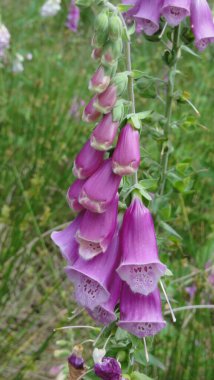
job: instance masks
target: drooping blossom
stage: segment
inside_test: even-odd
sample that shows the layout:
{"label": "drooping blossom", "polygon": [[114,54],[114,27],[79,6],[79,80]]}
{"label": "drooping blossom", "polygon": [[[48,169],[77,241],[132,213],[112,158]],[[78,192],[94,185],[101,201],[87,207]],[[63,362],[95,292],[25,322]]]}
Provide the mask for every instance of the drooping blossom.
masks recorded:
{"label": "drooping blossom", "polygon": [[10,44],[10,39],[11,37],[9,32],[7,28],[4,24],[0,23],[0,59],[4,57],[6,50],[9,48]]}
{"label": "drooping blossom", "polygon": [[123,280],[128,284],[133,292],[147,295],[154,291],[160,278],[166,272],[166,266],[160,262],[158,255],[158,250],[153,220],[150,212],[138,197],[135,197],[129,207],[125,212],[121,231],[121,250],[122,260],[117,271],[121,278]]}
{"label": "drooping blossom", "polygon": [[101,362],[95,363],[94,367],[94,371],[96,375],[100,378],[104,380],[121,380],[122,378],[122,372],[121,367],[119,363],[115,358],[111,357],[104,357]]}
{"label": "drooping blossom", "polygon": [[126,175],[130,175],[134,173],[138,170],[140,163],[140,139],[139,132],[133,128],[129,123],[121,131],[119,137],[118,142],[113,154],[112,159],[112,165],[114,173],[121,176]]}
{"label": "drooping blossom", "polygon": [[94,107],[95,101],[96,103],[97,98],[95,95],[86,106],[83,112],[83,116],[82,117],[83,121],[89,122],[93,122],[97,120],[100,117],[101,113]]}
{"label": "drooping blossom", "polygon": [[115,307],[118,303],[121,290],[122,281],[119,277],[115,271],[115,274],[111,284],[110,285],[109,289],[110,295],[109,300],[105,303],[96,307],[93,311],[88,310],[90,316],[98,323],[100,323],[107,326],[108,325],[116,320]]}
{"label": "drooping blossom", "polygon": [[79,244],[79,253],[82,258],[86,260],[89,260],[103,252],[105,252],[110,244],[115,233],[116,228],[117,224],[118,202],[118,195],[116,197],[105,213],[100,214],[92,212],[87,210],[84,215],[79,228],[76,234],[76,238]]}
{"label": "drooping blossom", "polygon": [[115,105],[117,100],[117,90],[116,86],[112,84],[113,85],[108,86],[108,88],[102,93],[98,95],[96,100],[94,103],[94,107],[100,112],[104,114],[111,112]]}
{"label": "drooping blossom", "polygon": [[74,97],[71,104],[69,112],[71,117],[74,117],[78,119],[80,116],[80,111],[81,107],[85,106],[85,101],[81,99],[79,99],[76,97]]}
{"label": "drooping blossom", "polygon": [[112,113],[107,113],[109,114],[104,115],[102,119],[98,124],[92,133],[90,140],[91,144],[91,146],[95,149],[104,151],[110,149],[112,146],[118,130],[119,126],[119,122],[115,121],[115,123],[113,120]]}
{"label": "drooping blossom", "polygon": [[123,329],[140,338],[148,336],[152,336],[156,334],[163,329],[166,325],[166,323],[163,319],[162,314],[160,294],[159,289],[155,287],[155,290],[147,296],[140,294],[136,294],[131,291],[127,284],[124,283],[122,288],[120,306],[120,319],[118,323],[119,327]]}
{"label": "drooping blossom", "polygon": [[113,278],[115,269],[117,265],[118,261],[118,235],[116,234],[111,243],[107,251],[88,261],[86,261],[80,257],[78,258],[72,266],[68,266],[65,270],[71,282],[73,282],[75,289],[75,297],[78,303],[82,306],[87,308],[91,310],[95,309],[99,305],[104,303],[110,298],[109,288]]}
{"label": "drooping blossom", "polygon": [[77,179],[69,188],[67,192],[67,200],[70,207],[73,211],[78,212],[82,210],[83,208],[83,206],[79,203],[78,199],[83,186],[85,182],[85,180],[81,180]]}
{"label": "drooping blossom", "polygon": [[190,15],[190,6],[191,0],[164,0],[163,6],[161,12],[162,14],[166,19],[169,25],[174,26],[175,26],[179,25],[182,21],[184,19],[188,16]]}
{"label": "drooping blossom", "polygon": [[103,66],[100,66],[92,77],[89,83],[89,89],[95,91],[93,92],[101,93],[105,91],[109,85],[110,81],[110,76],[106,75],[105,70]]}
{"label": "drooping blossom", "polygon": [[195,44],[197,48],[201,51],[203,51],[207,46],[209,44],[214,42],[214,25],[212,12],[206,0],[192,0],[191,3],[191,25],[195,38]]}
{"label": "drooping blossom", "polygon": [[73,173],[77,178],[81,179],[85,179],[91,176],[99,167],[102,163],[103,162],[104,152],[98,151],[91,147],[89,139],[84,145],[83,147],[76,157],[74,161],[73,168]]}
{"label": "drooping blossom", "polygon": [[66,26],[71,30],[74,32],[77,32],[79,23],[80,15],[80,11],[79,7],[76,6],[75,1],[76,0],[71,0],[71,2],[67,19]]}
{"label": "drooping blossom", "polygon": [[43,5],[40,10],[40,12],[41,16],[47,18],[45,17],[50,17],[54,16],[60,11],[61,7],[61,0],[47,0]]}
{"label": "drooping blossom", "polygon": [[88,179],[84,185],[80,194],[79,201],[85,208],[93,212],[101,213],[105,212],[115,197],[119,187],[121,179],[121,177],[113,173],[112,168],[112,160],[107,158],[95,173]]}
{"label": "drooping blossom", "polygon": [[160,15],[162,3],[162,0],[154,0],[150,1],[146,0],[140,0],[139,3],[140,5],[138,11],[134,14],[134,18],[141,19],[142,23],[143,31],[148,35],[152,35],[158,31],[159,27]]}
{"label": "drooping blossom", "polygon": [[85,212],[81,212],[74,220],[74,221],[69,224],[64,230],[60,231],[55,231],[51,234],[51,238],[53,241],[59,248],[63,256],[69,265],[73,265],[73,264],[78,257],[78,244],[75,237],[78,229],[79,229],[84,213]]}

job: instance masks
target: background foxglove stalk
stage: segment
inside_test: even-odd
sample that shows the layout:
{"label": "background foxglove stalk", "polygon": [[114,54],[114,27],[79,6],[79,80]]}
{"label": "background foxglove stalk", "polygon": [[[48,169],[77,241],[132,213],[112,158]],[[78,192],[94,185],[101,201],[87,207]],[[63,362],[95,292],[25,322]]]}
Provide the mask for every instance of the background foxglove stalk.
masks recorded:
{"label": "background foxglove stalk", "polygon": [[118,275],[115,272],[115,274],[109,289],[110,293],[110,297],[108,301],[105,303],[96,307],[93,311],[88,310],[90,316],[98,323],[100,323],[107,326],[108,325],[115,321],[117,318],[114,310],[119,300],[122,282]]}
{"label": "background foxglove stalk", "polygon": [[94,91],[98,93],[101,93],[105,91],[109,85],[111,79],[110,76],[106,75],[103,66],[100,66],[95,73],[89,83],[89,89]]}
{"label": "background foxglove stalk", "polygon": [[81,180],[77,179],[69,188],[67,194],[67,200],[70,207],[73,211],[78,212],[82,210],[83,208],[83,206],[79,203],[78,198],[82,189],[82,187],[85,182],[85,180]]}
{"label": "background foxglove stalk", "polygon": [[43,5],[40,10],[40,13],[42,17],[50,17],[54,16],[60,11],[61,7],[61,0],[47,0]]}
{"label": "background foxglove stalk", "polygon": [[76,157],[74,161],[73,169],[73,173],[77,178],[81,179],[85,179],[91,176],[99,167],[102,163],[103,162],[104,152],[102,152],[98,151],[91,147],[89,139],[83,147],[79,153]]}
{"label": "background foxglove stalk", "polygon": [[183,19],[190,15],[190,4],[191,0],[164,0],[163,6],[161,12],[167,21],[169,25],[173,26],[177,26],[181,23]]}
{"label": "background foxglove stalk", "polygon": [[121,131],[119,137],[118,142],[113,154],[112,161],[112,166],[114,173],[121,176],[126,175],[130,175],[134,173],[138,170],[140,163],[140,138],[138,130],[133,129],[131,125],[127,124]]}
{"label": "background foxglove stalk", "polygon": [[148,336],[152,336],[156,334],[163,329],[166,325],[166,323],[163,319],[162,314],[160,294],[158,287],[151,293],[147,296],[142,295],[138,294],[134,294],[126,284],[123,284],[121,295],[120,310],[120,320],[118,323],[119,327],[133,334],[140,338]]}
{"label": "background foxglove stalk", "polygon": [[77,32],[79,23],[80,16],[80,12],[79,8],[75,5],[75,0],[71,0],[71,2],[70,6],[67,20],[66,25],[68,28],[74,32]]}
{"label": "background foxglove stalk", "polygon": [[147,295],[153,291],[156,287],[160,277],[166,272],[166,266],[159,261],[157,244],[154,226],[152,216],[149,210],[145,207],[140,199],[137,196],[132,202],[130,206],[125,212],[121,232],[121,247],[122,261],[117,271],[123,281],[124,280],[128,284],[133,292]]}
{"label": "background foxglove stalk", "polygon": [[101,166],[86,182],[83,187],[79,198],[79,202],[87,209],[93,212],[101,213],[105,212],[115,197],[118,190],[120,184],[121,178],[120,176],[114,174],[112,170],[112,160],[107,158]]}
{"label": "background foxglove stalk", "polygon": [[79,229],[84,213],[85,212],[81,212],[74,220],[74,221],[69,224],[64,230],[60,231],[55,231],[51,234],[51,238],[53,241],[59,248],[63,256],[69,265],[73,265],[73,264],[78,257],[78,244],[75,237],[78,229]]}
{"label": "background foxglove stalk", "polygon": [[117,100],[117,90],[116,86],[112,85],[110,85],[104,92],[98,95],[96,100],[94,104],[94,107],[100,112],[104,114],[111,112],[111,111],[115,105]]}
{"label": "background foxglove stalk", "polygon": [[201,51],[203,51],[207,46],[209,44],[214,42],[214,25],[212,13],[210,8],[206,0],[195,0],[191,2],[191,25],[195,38],[195,44],[197,48]]}
{"label": "background foxglove stalk", "polygon": [[154,0],[150,1],[146,0],[142,0],[139,2],[140,6],[137,12],[134,16],[134,18],[139,18],[143,21],[142,22],[144,32],[148,35],[152,35],[157,32],[159,28],[160,14],[162,4],[162,0]]}
{"label": "background foxglove stalk", "polygon": [[112,113],[107,113],[103,118],[98,124],[92,133],[90,140],[91,144],[91,145],[94,149],[101,150],[105,151],[111,148],[117,133],[119,126],[119,122],[114,122],[112,117]]}
{"label": "background foxglove stalk", "polygon": [[121,367],[119,363],[115,358],[109,357],[104,357],[101,362],[96,363],[94,366],[94,371],[96,375],[100,378],[104,380],[121,380],[122,378],[122,372]]}
{"label": "background foxglove stalk", "polygon": [[88,122],[93,122],[97,120],[100,116],[101,115],[99,111],[94,107],[94,104],[97,98],[95,95],[86,106],[84,110],[83,115],[82,117],[83,121]]}
{"label": "background foxglove stalk", "polygon": [[115,268],[117,264],[118,260],[118,235],[116,234],[109,247],[106,253],[100,255],[96,257],[89,261],[85,261],[85,260],[79,257],[75,262],[73,266],[68,266],[65,270],[71,282],[73,282],[75,289],[75,297],[78,303],[84,307],[88,309],[92,310],[99,305],[104,303],[110,298],[110,294],[108,289],[112,281],[114,274]]}
{"label": "background foxglove stalk", "polygon": [[118,203],[118,195],[115,199],[105,213],[100,214],[89,211],[86,211],[82,220],[79,230],[77,231],[76,238],[79,244],[79,254],[83,259],[88,260],[93,258],[101,253],[106,251],[115,233],[117,223]]}
{"label": "background foxglove stalk", "polygon": [[8,30],[4,24],[0,23],[0,58],[5,56],[5,51],[9,48],[10,42],[10,38],[11,38],[10,34]]}

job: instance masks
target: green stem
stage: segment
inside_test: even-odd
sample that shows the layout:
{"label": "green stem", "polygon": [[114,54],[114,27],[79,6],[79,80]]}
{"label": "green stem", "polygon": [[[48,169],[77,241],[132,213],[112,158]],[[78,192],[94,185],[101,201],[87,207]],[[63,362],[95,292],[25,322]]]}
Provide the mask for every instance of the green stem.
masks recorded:
{"label": "green stem", "polygon": [[[131,73],[132,69],[131,52],[131,45],[130,36],[124,19],[122,14],[119,11],[117,7],[116,7],[108,1],[105,4],[109,9],[116,13],[117,13],[121,20],[125,31],[126,36],[125,49],[126,69],[127,71]],[[128,98],[131,104],[131,109],[132,113],[135,113],[135,105],[134,84],[134,80],[133,78],[130,74],[128,77]],[[134,185],[138,183],[138,173],[136,172],[133,176],[133,183]]]}
{"label": "green stem", "polygon": [[179,53],[179,41],[180,29],[178,25],[173,31],[173,43],[171,51],[171,55],[174,56],[174,61],[169,71],[168,75],[168,79],[166,95],[165,118],[166,119],[164,129],[164,140],[161,151],[161,172],[159,184],[159,189],[158,193],[162,196],[164,193],[166,181],[168,167],[169,153],[170,153],[169,148],[169,136],[171,124],[172,114],[172,109],[174,92],[176,72]]}

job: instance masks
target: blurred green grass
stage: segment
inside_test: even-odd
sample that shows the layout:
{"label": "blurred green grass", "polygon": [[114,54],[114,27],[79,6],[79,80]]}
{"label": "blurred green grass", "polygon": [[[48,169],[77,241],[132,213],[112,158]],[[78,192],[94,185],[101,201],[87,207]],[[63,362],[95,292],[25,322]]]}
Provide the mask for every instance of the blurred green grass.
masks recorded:
{"label": "blurred green grass", "polygon": [[[1,137],[0,143],[1,161],[1,204],[0,223],[1,237],[0,276],[1,336],[0,379],[9,379],[49,378],[49,368],[63,361],[55,358],[56,340],[66,336],[66,332],[53,335],[52,331],[56,326],[68,324],[67,318],[76,307],[72,299],[72,291],[63,272],[64,265],[58,252],[51,243],[48,231],[72,219],[65,198],[66,191],[72,180],[72,160],[84,141],[88,138],[92,127],[84,124],[79,116],[71,118],[69,112],[71,104],[75,99],[88,101],[90,96],[87,89],[88,81],[95,67],[90,58],[91,51],[90,42],[92,31],[89,23],[93,18],[87,11],[83,14],[78,34],[73,34],[65,28],[66,8],[56,17],[47,21],[41,20],[38,13],[42,1],[21,1],[3,0],[1,7],[3,19],[12,33],[12,54],[32,52],[34,60],[26,62],[24,73],[15,75],[8,70],[0,70],[0,115]],[[200,111],[199,127],[194,118],[188,128],[175,129],[173,140],[175,149],[171,159],[171,165],[183,159],[190,159],[197,174],[194,180],[194,194],[184,195],[176,193],[172,196],[173,212],[172,224],[183,237],[182,244],[170,244],[166,248],[172,252],[167,259],[174,274],[173,280],[199,268],[203,271],[195,280],[197,291],[194,303],[213,303],[214,293],[203,270],[206,262],[213,259],[214,245],[213,187],[214,183],[214,166],[213,143],[214,139],[213,120],[214,99],[213,95],[214,51],[213,46],[196,59],[184,53],[180,66],[183,74],[178,77],[178,87],[189,93],[193,102]],[[154,378],[175,380],[213,380],[213,313],[203,310],[191,314],[187,312],[179,314],[177,325],[171,326],[157,338],[149,343],[149,349],[164,365],[164,370],[153,366],[146,367],[145,372]],[[137,40],[133,44],[133,67],[162,77],[166,74],[164,66],[160,67],[162,47],[155,44]],[[182,284],[166,282],[175,306],[187,304],[189,300]],[[157,159],[157,145],[145,134],[142,145],[153,157]],[[153,101],[138,95],[137,104],[139,111],[149,106],[162,108]],[[187,115],[193,115],[192,110],[185,105],[174,109],[174,119],[178,118],[181,112]],[[75,334],[75,343],[85,337],[82,331]],[[77,320],[84,324],[87,317],[83,313]],[[147,166],[143,161],[143,168]]]}

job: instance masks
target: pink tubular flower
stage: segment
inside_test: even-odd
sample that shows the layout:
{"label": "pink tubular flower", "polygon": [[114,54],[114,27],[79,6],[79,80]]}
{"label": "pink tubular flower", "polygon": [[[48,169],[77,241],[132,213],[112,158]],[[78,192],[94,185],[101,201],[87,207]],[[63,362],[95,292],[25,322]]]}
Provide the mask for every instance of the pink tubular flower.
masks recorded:
{"label": "pink tubular flower", "polygon": [[106,251],[115,233],[117,223],[118,201],[118,195],[115,199],[105,213],[100,214],[87,211],[85,213],[78,231],[77,230],[76,238],[79,244],[79,254],[83,259],[88,260],[93,258],[101,253]]}
{"label": "pink tubular flower", "polygon": [[101,150],[105,151],[111,148],[117,133],[119,126],[119,122],[114,122],[112,117],[112,113],[107,113],[103,118],[98,124],[92,133],[90,140],[91,144],[91,145],[94,149]]}
{"label": "pink tubular flower", "polygon": [[9,48],[10,44],[10,39],[11,37],[9,32],[6,26],[0,22],[0,58],[4,57],[5,53],[5,51]]}
{"label": "pink tubular flower", "polygon": [[210,8],[206,0],[192,0],[191,3],[191,25],[195,38],[195,44],[198,49],[198,50],[203,51],[207,46],[209,44],[214,42],[214,25],[212,13]]}
{"label": "pink tubular flower", "polygon": [[152,35],[158,31],[159,27],[160,13],[162,4],[162,0],[154,0],[150,1],[146,0],[140,0],[139,2],[140,6],[137,12],[137,13],[134,14],[134,18],[140,18],[142,21],[143,29],[146,35]]}
{"label": "pink tubular flower", "polygon": [[95,73],[89,83],[89,89],[94,91],[98,93],[101,93],[105,91],[109,85],[110,81],[110,76],[105,75],[105,71],[103,67],[104,66],[100,66]]}
{"label": "pink tubular flower", "polygon": [[74,220],[74,221],[69,224],[64,230],[60,231],[55,231],[51,234],[51,238],[53,241],[59,248],[62,254],[62,255],[68,263],[69,265],[73,265],[73,264],[76,260],[78,257],[78,246],[77,242],[75,238],[78,228],[79,229],[84,213],[85,212],[81,212]]}
{"label": "pink tubular flower", "polygon": [[114,85],[110,85],[104,92],[98,95],[96,100],[94,104],[94,107],[100,112],[104,114],[111,112],[115,105],[117,100],[117,90],[115,86]]}
{"label": "pink tubular flower", "polygon": [[69,188],[67,194],[67,200],[70,207],[74,212],[78,212],[82,210],[83,208],[83,206],[79,203],[78,198],[82,188],[85,182],[85,180],[81,180],[77,179]]}
{"label": "pink tubular flower", "polygon": [[147,296],[142,295],[138,294],[134,294],[126,284],[123,284],[121,297],[120,308],[120,320],[118,323],[119,327],[133,334],[140,338],[148,336],[152,336],[156,334],[163,329],[166,325],[166,323],[163,319],[162,315],[160,294],[158,288],[157,288],[151,293]]}
{"label": "pink tubular flower", "polygon": [[114,311],[115,309],[116,304],[118,303],[121,289],[121,285],[122,283],[118,275],[115,273],[114,277],[111,284],[110,285],[109,290],[110,292],[110,296],[109,300],[105,303],[96,307],[93,311],[89,310],[88,311],[90,316],[98,323],[100,323],[107,326],[108,325],[116,320],[116,315]]}
{"label": "pink tubular flower", "polygon": [[121,178],[120,176],[116,175],[112,172],[112,159],[107,159],[95,173],[88,179],[84,185],[80,194],[79,201],[85,208],[93,212],[101,213],[105,212],[115,197],[118,190],[120,184]]}
{"label": "pink tubular flower", "polygon": [[76,157],[74,161],[73,169],[73,173],[77,178],[81,179],[85,179],[91,176],[99,167],[102,163],[103,162],[104,152],[101,152],[96,150],[91,147],[89,139],[83,147],[79,153]]}
{"label": "pink tubular flower", "polygon": [[95,102],[97,99],[97,97],[95,95],[86,106],[84,110],[83,115],[82,117],[83,121],[89,122],[93,122],[97,120],[99,118],[101,114],[94,106]]}
{"label": "pink tubular flower", "polygon": [[110,295],[109,290],[108,290],[113,278],[114,273],[118,260],[118,235],[116,234],[109,247],[106,253],[101,254],[89,261],[85,261],[85,260],[79,257],[72,266],[65,267],[66,272],[69,278],[74,285],[75,289],[75,296],[78,303],[83,306],[91,310],[95,309],[99,305],[105,303],[109,299]]}
{"label": "pink tubular flower", "polygon": [[122,372],[121,367],[119,363],[115,358],[111,357],[104,357],[101,362],[95,363],[94,367],[94,371],[97,376],[103,380],[121,380],[122,378]]}
{"label": "pink tubular flower", "polygon": [[128,284],[133,292],[147,295],[152,292],[156,287],[160,277],[166,272],[166,266],[159,261],[157,244],[152,216],[149,210],[145,207],[140,199],[136,196],[133,200],[130,206],[125,212],[121,231],[121,247],[122,261],[117,271],[123,281],[124,280]]}
{"label": "pink tubular flower", "polygon": [[173,26],[177,26],[181,23],[183,19],[190,15],[190,4],[191,0],[164,0],[163,6],[161,12],[164,17],[165,17],[169,25]]}
{"label": "pink tubular flower", "polygon": [[80,17],[80,12],[79,8],[75,5],[75,0],[71,0],[71,2],[68,16],[66,26],[71,30],[74,32],[77,32],[78,28],[79,21]]}
{"label": "pink tubular flower", "polygon": [[120,134],[116,148],[114,151],[112,159],[112,165],[114,173],[121,176],[126,175],[131,175],[137,171],[139,167],[140,163],[140,138],[138,130],[134,130],[130,124],[127,124],[122,130]]}

